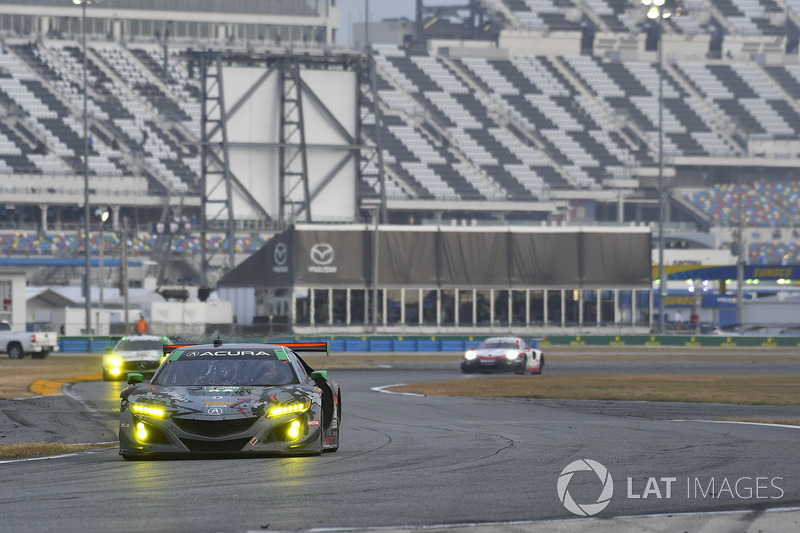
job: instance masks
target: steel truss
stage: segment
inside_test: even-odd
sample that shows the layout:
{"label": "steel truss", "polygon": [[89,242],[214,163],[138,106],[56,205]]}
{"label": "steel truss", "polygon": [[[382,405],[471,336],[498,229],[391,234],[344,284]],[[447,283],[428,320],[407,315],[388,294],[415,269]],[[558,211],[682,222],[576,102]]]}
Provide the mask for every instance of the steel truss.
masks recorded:
{"label": "steel truss", "polygon": [[[382,153],[380,137],[380,112],[378,104],[375,64],[371,55],[355,52],[333,54],[317,52],[297,53],[206,51],[193,54],[199,65],[203,84],[201,134],[202,215],[201,220],[203,281],[208,285],[213,253],[207,248],[206,235],[208,231],[226,228],[229,242],[226,270],[234,267],[234,241],[236,226],[233,209],[233,196],[244,202],[262,218],[265,227],[280,231],[298,219],[313,223],[312,202],[321,192],[353,158],[357,158],[355,195],[357,206],[376,203],[375,198],[362,199],[360,189],[364,169],[372,162],[379,170],[381,218],[385,219],[385,201]],[[254,148],[278,149],[279,189],[278,217],[273,218],[230,170],[228,122],[271,76],[279,76],[280,98],[280,127],[278,143],[236,143],[237,147],[250,145]],[[356,134],[352,135],[325,105],[323,101],[301,78],[301,69],[356,71],[358,86],[355,123]],[[308,173],[308,149],[304,114],[309,105],[314,107],[344,140],[342,157],[319,182],[311,186]],[[267,67],[265,71],[232,106],[225,102],[222,86],[223,66]],[[361,123],[366,120],[375,125],[374,133],[370,139],[364,133]]]}

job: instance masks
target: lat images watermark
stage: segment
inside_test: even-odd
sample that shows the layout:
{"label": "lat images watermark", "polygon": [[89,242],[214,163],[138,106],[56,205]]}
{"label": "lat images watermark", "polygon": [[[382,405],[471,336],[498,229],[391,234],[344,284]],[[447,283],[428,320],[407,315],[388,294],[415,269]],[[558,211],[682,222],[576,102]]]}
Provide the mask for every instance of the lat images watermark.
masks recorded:
{"label": "lat images watermark", "polygon": [[[658,477],[649,476],[645,477],[627,477],[625,497],[630,500],[658,500],[680,498],[691,500],[777,500],[784,497],[785,492],[782,486],[785,478],[778,476],[726,476],[722,477],[706,476],[664,476]],[[591,459],[579,459],[571,463],[564,468],[558,478],[557,491],[559,499],[566,509],[576,515],[585,517],[597,515],[609,505],[614,495],[614,484],[612,476],[606,467],[600,463]],[[582,480],[583,497],[577,501],[570,492],[569,485],[575,475],[583,472],[596,474]],[[599,495],[595,501],[584,501],[588,483]]]}
{"label": "lat images watermark", "polygon": [[[567,510],[579,516],[592,516],[600,512],[607,507],[611,500],[614,486],[612,477],[608,472],[605,466],[591,459],[580,459],[571,463],[564,468],[561,473],[558,480],[557,489],[560,500]],[[581,471],[593,471],[597,476],[602,485],[602,489],[600,495],[595,503],[585,503],[581,504],[576,502],[571,495],[568,489],[569,484],[575,474]]]}

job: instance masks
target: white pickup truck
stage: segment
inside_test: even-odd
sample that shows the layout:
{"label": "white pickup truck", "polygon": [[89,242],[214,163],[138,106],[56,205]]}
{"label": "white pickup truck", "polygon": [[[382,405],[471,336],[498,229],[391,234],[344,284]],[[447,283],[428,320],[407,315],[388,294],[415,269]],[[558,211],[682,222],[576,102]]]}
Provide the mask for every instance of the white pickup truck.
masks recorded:
{"label": "white pickup truck", "polygon": [[38,359],[44,358],[52,351],[58,351],[58,335],[54,332],[14,332],[8,322],[0,321],[0,352],[6,352],[11,359],[19,359],[23,358],[25,354],[31,354],[31,357]]}

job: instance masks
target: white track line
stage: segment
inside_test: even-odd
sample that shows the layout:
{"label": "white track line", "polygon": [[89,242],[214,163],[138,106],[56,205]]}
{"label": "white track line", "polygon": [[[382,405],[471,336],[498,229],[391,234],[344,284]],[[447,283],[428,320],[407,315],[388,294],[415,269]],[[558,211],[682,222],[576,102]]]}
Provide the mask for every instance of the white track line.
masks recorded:
{"label": "white track line", "polygon": [[426,397],[422,394],[411,393],[397,392],[386,390],[387,388],[405,385],[407,384],[402,383],[398,383],[400,384],[395,384],[378,387],[372,387],[371,390],[377,392],[388,394],[399,395],[413,396],[420,397]]}
{"label": "white track line", "polygon": [[[45,456],[26,458],[4,460],[0,460],[0,464],[6,464],[13,463],[34,461],[56,459],[71,457],[95,453],[98,453],[98,450],[85,450],[87,451],[73,452],[59,455]],[[114,448],[107,448],[112,450]],[[105,444],[103,443],[96,443],[99,444]],[[96,444],[94,443],[88,443],[91,444]]]}
{"label": "white track line", "polygon": [[699,422],[706,423],[729,424],[750,425],[770,427],[776,427],[794,429],[800,429],[800,426],[786,424],[764,423],[741,421],[710,420],[692,419],[674,419],[673,422]]}

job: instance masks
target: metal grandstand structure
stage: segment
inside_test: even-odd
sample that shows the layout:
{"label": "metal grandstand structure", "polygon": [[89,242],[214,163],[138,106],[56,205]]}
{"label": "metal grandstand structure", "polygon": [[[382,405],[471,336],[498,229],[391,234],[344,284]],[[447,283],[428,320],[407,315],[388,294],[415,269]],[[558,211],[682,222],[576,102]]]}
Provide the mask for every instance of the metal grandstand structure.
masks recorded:
{"label": "metal grandstand structure", "polygon": [[[663,34],[650,25],[638,0],[473,0],[455,8],[423,10],[418,1],[418,20],[395,42],[380,42],[373,26],[369,52],[337,48],[338,8],[330,0],[242,2],[209,3],[218,21],[195,13],[199,1],[146,2],[107,0],[90,6],[88,55],[91,204],[111,208],[115,228],[127,217],[132,223],[131,250],[157,262],[158,279],[210,285],[278,231],[294,222],[361,222],[379,205],[381,223],[421,225],[649,225],[657,219],[659,138],[663,138],[667,241],[675,234],[714,231],[720,254],[743,236],[734,230],[744,221],[750,263],[775,264],[800,261],[800,214],[796,200],[800,173],[800,69],[797,58],[800,0],[736,2],[687,1],[688,15],[666,22]],[[76,126],[83,117],[76,82],[82,75],[76,8],[64,0],[0,1],[0,27],[5,47],[0,57],[0,175],[8,237],[0,245],[7,254],[75,256],[87,246],[98,247],[94,226],[87,240],[74,232],[81,218],[73,208],[81,205],[84,136]],[[470,41],[484,11],[496,27]],[[458,39],[449,38],[447,18],[462,22]],[[664,71],[657,69],[656,43],[663,44]],[[245,22],[240,17],[258,7],[265,8]],[[269,21],[274,25],[262,38],[258,30]],[[663,95],[657,91],[659,71],[663,76]],[[132,8],[112,16],[119,5]]]}
{"label": "metal grandstand structure", "polygon": [[[359,216],[360,200],[357,196],[362,169],[372,161],[382,170],[380,136],[369,142],[362,134],[362,109],[368,109],[370,122],[380,124],[374,67],[371,56],[360,53],[319,54],[216,52],[196,52],[203,82],[202,103],[202,241],[211,229],[224,229],[232,243],[236,228],[250,221],[278,231],[298,220],[308,222],[324,220],[350,221]],[[342,81],[343,74],[353,79],[343,81],[354,88],[353,101],[326,93],[325,86]],[[267,124],[266,131],[241,135],[242,123],[237,121],[240,117],[257,122],[277,121],[277,130]],[[347,206],[340,212],[335,208],[315,217],[323,195],[334,196]],[[203,278],[208,284],[213,254],[204,245],[202,254]],[[234,267],[234,249],[228,248],[227,269]],[[225,91],[236,86],[236,95],[230,97]],[[251,158],[258,158],[259,165],[249,165]],[[324,79],[326,72],[331,73],[331,80]]]}

